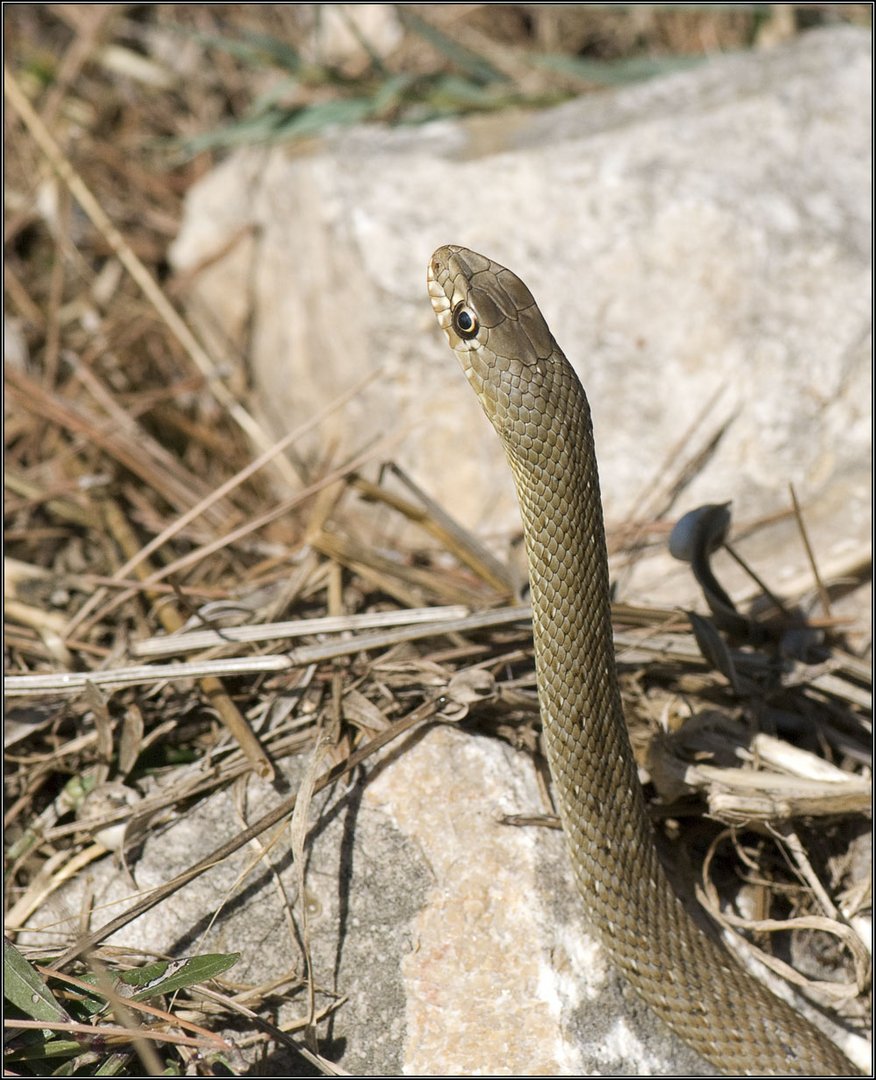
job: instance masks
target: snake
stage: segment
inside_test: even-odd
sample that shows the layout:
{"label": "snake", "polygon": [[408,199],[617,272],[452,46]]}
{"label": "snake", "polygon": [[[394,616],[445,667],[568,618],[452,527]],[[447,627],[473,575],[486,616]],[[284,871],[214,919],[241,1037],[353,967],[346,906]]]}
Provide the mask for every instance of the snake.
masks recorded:
{"label": "snake", "polygon": [[536,678],[546,754],[575,878],[589,922],[615,966],[654,1013],[689,1046],[722,1073],[741,1075],[859,1075],[859,1071],[829,1038],[750,974],[725,947],[697,926],[674,891],[660,862],[624,718],[614,655],[607,552],[590,406],[576,373],[555,340],[529,289],[514,273],[486,257],[460,246],[446,245],[435,251],[428,265],[428,292],[436,318],[506,452],[520,507],[529,572]]}

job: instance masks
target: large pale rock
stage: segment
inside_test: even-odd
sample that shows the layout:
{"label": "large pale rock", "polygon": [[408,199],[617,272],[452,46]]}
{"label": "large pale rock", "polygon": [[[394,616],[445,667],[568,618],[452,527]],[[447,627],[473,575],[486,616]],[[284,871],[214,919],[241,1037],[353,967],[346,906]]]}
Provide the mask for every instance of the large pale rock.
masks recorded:
{"label": "large pale rock", "polygon": [[410,928],[410,946],[400,966],[405,990],[405,1035],[401,1060],[405,1075],[465,1074],[540,1075],[624,1072],[711,1071],[626,992],[583,922],[561,834],[540,829],[516,829],[500,824],[499,816],[541,807],[533,769],[508,748],[445,730],[430,733],[427,744],[399,759],[367,789],[366,803],[382,811],[417,849],[429,870],[429,886]]}
{"label": "large pale rock", "polygon": [[552,110],[388,130],[376,127],[339,131],[305,147],[258,149],[235,154],[193,190],[172,258],[182,271],[233,242],[227,254],[198,275],[192,310],[217,348],[232,341],[251,364],[257,405],[277,434],[284,433],[371,370],[382,368],[381,378],[299,450],[317,460],[333,439],[356,448],[377,432],[407,431],[397,456],[441,503],[465,523],[492,535],[517,527],[516,507],[501,453],[436,326],[424,290],[425,265],[434,247],[452,241],[480,250],[517,271],[529,285],[592,398],[608,520],[625,518],[654,486],[670,450],[714,394],[718,397],[683,457],[701,448],[726,420],[730,427],[674,507],[671,516],[700,502],[732,500],[743,519],[784,509],[790,480],[819,528],[819,500],[829,497],[844,513],[825,512],[824,558],[869,536],[870,372],[870,37],[865,31],[846,27],[812,33],[772,52],[724,57],[692,72],[570,102]]}

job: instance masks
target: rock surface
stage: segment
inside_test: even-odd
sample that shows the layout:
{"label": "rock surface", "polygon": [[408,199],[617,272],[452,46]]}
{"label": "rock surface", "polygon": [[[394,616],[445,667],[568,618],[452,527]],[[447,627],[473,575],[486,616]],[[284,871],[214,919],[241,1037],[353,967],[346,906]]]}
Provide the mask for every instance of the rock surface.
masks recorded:
{"label": "rock surface", "polygon": [[[846,27],[811,33],[776,51],[724,57],[691,72],[579,99],[550,110],[387,130],[374,127],[340,131],[306,147],[259,149],[237,153],[194,188],[172,258],[182,271],[229,246],[229,252],[196,275],[191,310],[218,351],[249,358],[258,406],[277,435],[285,433],[369,372],[381,368],[381,378],[298,450],[313,462],[337,439],[350,452],[376,433],[405,430],[396,458],[456,517],[483,534],[504,535],[518,526],[516,506],[502,455],[440,334],[424,294],[425,264],[436,245],[456,241],[514,268],[532,289],[556,337],[579,371],[592,403],[608,521],[681,512],[699,503],[733,500],[738,521],[788,509],[787,482],[793,482],[827,562],[870,537],[870,37],[865,31]],[[677,497],[647,501],[681,467],[664,465],[673,447],[701,413],[701,423],[679,458],[688,462],[727,423],[715,448]],[[657,572],[624,582],[629,594],[689,603],[677,590],[688,574]],[[799,544],[789,573],[805,566]]]}

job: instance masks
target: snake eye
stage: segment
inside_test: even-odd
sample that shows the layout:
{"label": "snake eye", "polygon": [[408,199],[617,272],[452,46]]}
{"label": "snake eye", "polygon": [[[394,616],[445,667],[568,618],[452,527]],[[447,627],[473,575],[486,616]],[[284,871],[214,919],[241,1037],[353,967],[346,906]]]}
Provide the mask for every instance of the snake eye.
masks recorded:
{"label": "snake eye", "polygon": [[479,327],[479,321],[474,311],[463,302],[459,302],[455,307],[452,314],[453,326],[455,331],[459,337],[465,340],[471,339],[477,334]]}

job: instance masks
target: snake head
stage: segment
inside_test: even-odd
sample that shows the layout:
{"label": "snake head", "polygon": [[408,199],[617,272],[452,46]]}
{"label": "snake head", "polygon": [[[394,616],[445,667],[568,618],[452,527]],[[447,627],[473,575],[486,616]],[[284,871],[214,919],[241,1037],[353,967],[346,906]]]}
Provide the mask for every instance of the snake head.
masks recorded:
{"label": "snake head", "polygon": [[512,442],[524,415],[531,416],[546,406],[550,398],[550,386],[558,348],[528,288],[515,274],[486,257],[459,246],[449,245],[438,248],[431,258],[428,270],[428,290],[436,317],[491,422],[506,444]]}

